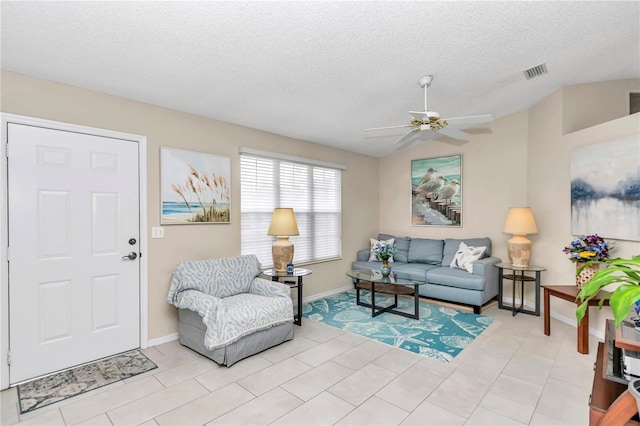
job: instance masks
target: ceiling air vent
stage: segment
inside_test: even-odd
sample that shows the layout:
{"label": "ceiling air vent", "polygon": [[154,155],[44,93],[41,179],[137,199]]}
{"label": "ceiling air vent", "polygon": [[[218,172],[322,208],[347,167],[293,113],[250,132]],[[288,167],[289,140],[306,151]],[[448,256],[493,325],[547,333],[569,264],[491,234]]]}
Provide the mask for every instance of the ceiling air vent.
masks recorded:
{"label": "ceiling air vent", "polygon": [[524,74],[527,80],[546,74],[548,71],[545,63],[540,64],[524,71]]}

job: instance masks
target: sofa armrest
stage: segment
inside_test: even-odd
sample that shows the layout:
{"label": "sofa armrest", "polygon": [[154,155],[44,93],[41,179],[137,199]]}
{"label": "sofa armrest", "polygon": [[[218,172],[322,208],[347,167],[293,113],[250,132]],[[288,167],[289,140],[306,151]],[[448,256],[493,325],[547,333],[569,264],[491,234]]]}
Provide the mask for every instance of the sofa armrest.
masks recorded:
{"label": "sofa armrest", "polygon": [[252,282],[249,291],[250,293],[270,297],[285,297],[290,298],[291,290],[289,286],[276,281],[267,280],[259,277],[255,277]]}
{"label": "sofa armrest", "polygon": [[480,275],[484,276],[485,282],[485,289],[484,287],[485,294],[489,295],[486,300],[497,296],[499,292],[498,273],[498,269],[494,265],[502,261],[501,259],[496,257],[488,257],[473,263],[474,268],[472,273],[475,275]]}
{"label": "sofa armrest", "polygon": [[175,299],[174,306],[180,309],[189,309],[199,314],[204,320],[212,316],[215,316],[222,306],[222,301],[218,298],[196,290],[185,290],[178,294]]}
{"label": "sofa armrest", "polygon": [[497,274],[497,269],[493,266],[501,261],[501,259],[494,257],[487,257],[474,262],[473,263],[473,275],[479,275],[484,276],[492,271],[496,271]]}
{"label": "sofa armrest", "polygon": [[364,250],[359,250],[357,253],[357,261],[368,261],[370,257],[371,251],[370,253],[370,249],[362,249]]}

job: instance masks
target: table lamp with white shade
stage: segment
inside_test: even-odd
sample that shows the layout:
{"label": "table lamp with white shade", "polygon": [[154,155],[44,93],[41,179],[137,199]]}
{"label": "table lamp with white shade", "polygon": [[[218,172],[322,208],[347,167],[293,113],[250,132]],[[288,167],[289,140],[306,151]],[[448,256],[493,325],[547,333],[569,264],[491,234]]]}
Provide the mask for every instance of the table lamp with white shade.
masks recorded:
{"label": "table lamp with white shade", "polygon": [[294,246],[289,240],[289,236],[295,236],[299,235],[296,219],[292,208],[275,208],[272,217],[268,231],[268,235],[277,237],[272,247],[272,252],[274,269],[279,272],[286,272],[287,268],[287,264],[292,263],[294,252]]}
{"label": "table lamp with white shade", "polygon": [[509,209],[502,233],[509,233],[514,236],[508,240],[508,252],[509,260],[512,266],[525,268],[529,266],[529,262],[531,257],[532,249],[531,241],[525,235],[538,233],[538,231],[533,214],[529,207],[513,207]]}

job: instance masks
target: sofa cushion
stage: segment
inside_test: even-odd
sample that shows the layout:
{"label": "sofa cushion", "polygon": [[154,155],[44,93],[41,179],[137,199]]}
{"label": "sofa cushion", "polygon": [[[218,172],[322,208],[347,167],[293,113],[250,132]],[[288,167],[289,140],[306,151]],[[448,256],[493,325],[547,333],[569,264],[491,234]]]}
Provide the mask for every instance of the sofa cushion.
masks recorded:
{"label": "sofa cushion", "polygon": [[475,290],[485,290],[485,277],[469,273],[461,269],[453,269],[447,266],[445,267],[440,267],[428,270],[427,272],[427,279],[429,283],[464,289]]}
{"label": "sofa cushion", "polygon": [[[395,238],[391,238],[386,240],[377,240],[373,238],[370,238],[370,255],[368,260],[372,262],[375,261],[382,261],[374,250],[378,244],[386,244],[391,246],[395,246]],[[388,258],[388,262],[394,262],[394,257],[393,255]]]}
{"label": "sofa cushion", "polygon": [[444,240],[444,246],[442,262],[442,266],[449,266],[459,248],[460,242],[464,242],[468,245],[478,247],[483,246],[488,247],[484,254],[483,258],[491,256],[491,240],[487,237],[483,238],[454,239],[448,238]]}
{"label": "sofa cushion", "polygon": [[405,263],[395,262],[392,268],[392,272],[396,274],[401,278],[412,279],[423,281],[427,281],[427,272],[432,269],[440,267],[437,265],[431,265],[422,263]]}
{"label": "sofa cushion", "polygon": [[450,268],[456,268],[465,270],[470,273],[473,273],[473,262],[482,259],[487,248],[485,246],[479,247],[469,246],[463,242],[460,242],[459,248],[450,264]]}
{"label": "sofa cushion", "polygon": [[407,237],[396,237],[392,235],[386,234],[379,234],[378,237],[379,240],[387,240],[395,237],[395,245],[396,247],[394,255],[394,261],[407,262],[408,260],[408,255],[410,244],[411,238]]}
{"label": "sofa cushion", "polygon": [[443,249],[443,241],[441,240],[418,238],[412,238],[409,245],[408,262],[423,263],[435,265],[442,265]]}

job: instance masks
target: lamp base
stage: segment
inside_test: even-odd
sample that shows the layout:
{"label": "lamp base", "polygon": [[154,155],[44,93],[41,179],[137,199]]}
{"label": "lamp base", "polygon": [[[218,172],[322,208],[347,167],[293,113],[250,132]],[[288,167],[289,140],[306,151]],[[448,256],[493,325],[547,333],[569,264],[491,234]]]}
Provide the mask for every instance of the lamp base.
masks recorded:
{"label": "lamp base", "polygon": [[514,235],[513,238],[509,239],[507,247],[510,264],[514,267],[528,268],[532,250],[531,241],[522,235]]}
{"label": "lamp base", "polygon": [[274,267],[275,271],[280,272],[287,272],[287,264],[292,263],[294,252],[294,248],[293,244],[289,241],[288,236],[277,236],[276,242],[272,246],[272,254]]}

